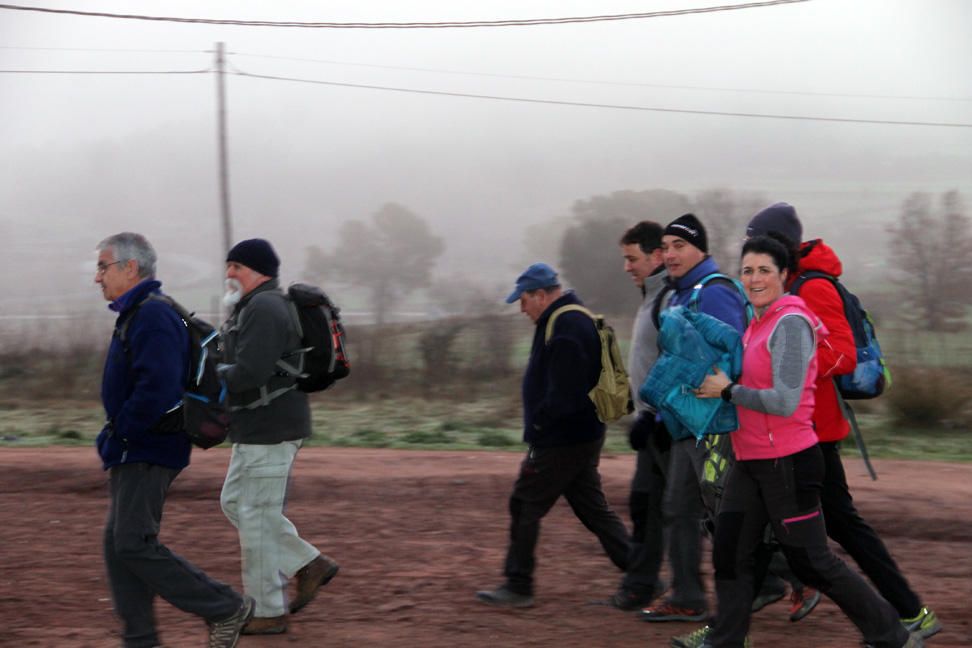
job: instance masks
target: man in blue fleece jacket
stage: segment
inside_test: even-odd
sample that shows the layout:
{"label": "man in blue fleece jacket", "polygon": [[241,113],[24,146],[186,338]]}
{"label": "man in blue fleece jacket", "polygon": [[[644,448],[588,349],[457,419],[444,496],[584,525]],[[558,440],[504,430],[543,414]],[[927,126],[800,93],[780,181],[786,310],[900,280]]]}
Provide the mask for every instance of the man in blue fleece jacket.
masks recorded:
{"label": "man in blue fleece jacket", "polygon": [[[668,554],[672,577],[669,599],[642,611],[643,620],[656,622],[669,621],[703,621],[707,615],[707,604],[699,568],[701,556],[701,520],[703,513],[700,482],[707,451],[704,445],[698,445],[693,435],[673,439],[664,491],[663,512],[667,533]],[[707,251],[707,236],[705,228],[694,214],[686,214],[667,224],[662,237],[663,260],[668,274],[667,283],[673,292],[667,307],[688,306],[694,287],[707,275],[720,272],[718,265]],[[723,280],[710,280],[701,291],[694,308],[732,326],[742,334],[746,326],[746,303],[736,288]]]}
{"label": "man in blue fleece jacket", "polygon": [[[253,600],[212,579],[157,540],[167,491],[177,475],[188,465],[191,449],[188,438],[183,432],[180,405],[187,373],[190,341],[184,322],[168,304],[151,297],[160,294],[161,283],[155,279],[156,252],[142,235],[125,232],[107,238],[99,244],[95,279],[112,311],[119,313],[105,363],[101,393],[108,420],[95,442],[105,470],[109,471],[111,503],[104,534],[104,555],[114,607],[123,624],[123,641],[125,648],[140,648],[160,645],[152,606],[157,595],[180,609],[203,618],[209,626],[209,648],[232,648],[253,612]],[[124,340],[118,332],[125,327]]]}
{"label": "man in blue fleece jacket", "polygon": [[580,311],[567,311],[557,316],[550,340],[545,340],[547,324],[552,313],[562,306],[582,303],[572,291],[563,292],[554,269],[538,262],[530,266],[517,280],[515,289],[507,298],[507,303],[520,302],[520,308],[536,325],[531,352],[522,385],[524,421],[524,440],[529,446],[509,501],[510,519],[510,542],[504,568],[505,583],[494,590],[477,592],[477,600],[494,605],[508,607],[530,607],[533,603],[533,576],[540,521],[563,494],[575,514],[598,538],[613,563],[621,570],[626,569],[629,549],[628,533],[622,522],[608,505],[603,493],[598,467],[605,429],[588,394],[597,382],[601,371],[600,339],[591,317]]}

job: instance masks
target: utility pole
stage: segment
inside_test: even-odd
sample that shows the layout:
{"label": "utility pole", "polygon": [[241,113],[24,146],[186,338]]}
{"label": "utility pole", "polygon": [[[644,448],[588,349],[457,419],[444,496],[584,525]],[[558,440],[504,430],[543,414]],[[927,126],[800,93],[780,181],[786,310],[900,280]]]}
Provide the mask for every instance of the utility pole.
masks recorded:
{"label": "utility pole", "polygon": [[232,247],[232,234],[229,198],[226,120],[224,43],[218,41],[215,52],[215,65],[217,88],[218,110],[218,140],[220,183],[220,197],[222,221],[223,247],[221,255],[226,253]]}

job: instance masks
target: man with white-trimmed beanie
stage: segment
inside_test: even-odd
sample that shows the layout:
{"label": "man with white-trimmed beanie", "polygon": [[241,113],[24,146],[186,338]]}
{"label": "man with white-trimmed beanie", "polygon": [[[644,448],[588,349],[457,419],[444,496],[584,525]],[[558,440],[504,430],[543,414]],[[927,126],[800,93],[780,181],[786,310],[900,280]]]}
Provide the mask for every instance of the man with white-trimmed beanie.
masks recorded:
{"label": "man with white-trimmed beanie", "polygon": [[[704,513],[700,483],[708,450],[689,431],[683,430],[668,430],[673,437],[662,506],[667,532],[668,555],[672,578],[670,594],[667,599],[642,611],[642,619],[652,622],[683,621],[703,621],[709,613],[700,571],[701,549],[701,523]],[[694,214],[688,213],[679,217],[665,227],[662,238],[662,256],[668,275],[666,283],[672,295],[667,304],[668,308],[682,306],[707,314],[733,327],[742,334],[746,326],[746,301],[728,278],[721,274],[717,263],[708,253],[706,228]],[[701,283],[705,285],[696,292],[695,287]]]}
{"label": "man with white-trimmed beanie", "polygon": [[[284,513],[289,474],[299,448],[311,434],[311,420],[307,394],[296,389],[296,377],[278,370],[278,360],[302,347],[298,321],[278,283],[279,260],[270,243],[263,239],[247,239],[235,245],[226,256],[226,303],[234,309],[221,330],[225,360],[219,369],[226,382],[232,414],[230,435],[232,454],[221,496],[222,511],[238,530],[242,555],[242,575],[245,592],[256,600],[255,615],[242,634],[279,634],[288,631],[288,613],[300,611],[337,572],[339,565],[301,538]],[[286,582],[297,576],[297,597],[287,606]]]}

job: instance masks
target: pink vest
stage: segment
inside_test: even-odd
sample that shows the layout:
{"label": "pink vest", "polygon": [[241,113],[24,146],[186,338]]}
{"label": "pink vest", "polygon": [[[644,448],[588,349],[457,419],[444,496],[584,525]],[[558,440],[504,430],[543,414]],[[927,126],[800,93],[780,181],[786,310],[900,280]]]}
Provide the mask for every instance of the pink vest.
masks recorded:
{"label": "pink vest", "polygon": [[[811,356],[800,401],[794,413],[787,417],[772,415],[737,406],[739,429],[730,435],[736,457],[740,460],[767,459],[788,456],[815,445],[818,440],[813,428],[814,394],[816,387],[817,359],[815,349]],[[738,384],[755,389],[768,389],[773,387],[772,366],[769,342],[781,318],[785,315],[797,315],[807,319],[815,333],[815,342],[827,335],[825,327],[798,296],[784,295],[771,304],[761,317],[753,318],[743,337],[744,354],[742,374]]]}

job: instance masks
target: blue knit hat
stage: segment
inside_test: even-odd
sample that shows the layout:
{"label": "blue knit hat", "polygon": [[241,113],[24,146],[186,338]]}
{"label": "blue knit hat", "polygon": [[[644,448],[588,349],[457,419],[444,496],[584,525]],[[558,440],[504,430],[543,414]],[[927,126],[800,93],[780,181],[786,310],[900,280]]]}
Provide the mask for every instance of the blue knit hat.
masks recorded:
{"label": "blue knit hat", "polygon": [[794,207],[784,202],[778,202],[757,213],[749,222],[746,233],[749,238],[767,234],[774,231],[784,236],[797,246],[802,242],[802,226]]}
{"label": "blue knit hat", "polygon": [[228,253],[226,262],[237,262],[263,275],[271,277],[277,277],[280,263],[278,258],[270,243],[263,239],[248,239],[237,243]]}

